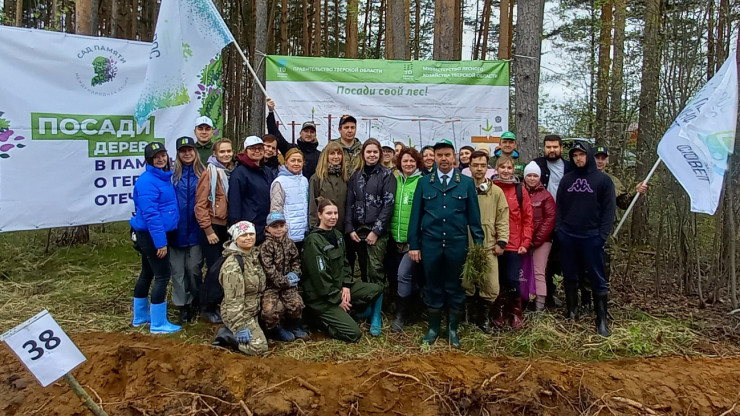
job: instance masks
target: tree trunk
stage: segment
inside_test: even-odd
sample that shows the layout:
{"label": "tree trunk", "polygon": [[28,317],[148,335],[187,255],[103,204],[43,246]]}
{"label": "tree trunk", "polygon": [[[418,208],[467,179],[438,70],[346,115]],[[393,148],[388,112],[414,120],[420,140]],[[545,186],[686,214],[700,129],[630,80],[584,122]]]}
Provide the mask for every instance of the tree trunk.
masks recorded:
{"label": "tree trunk", "polygon": [[311,31],[311,23],[309,19],[309,8],[311,4],[308,0],[302,0],[303,10],[303,33],[302,42],[303,48],[301,55],[306,56],[310,56],[310,51],[311,41],[310,37]]}
{"label": "tree trunk", "polygon": [[454,43],[456,36],[456,29],[455,20],[459,11],[456,7],[456,0],[435,0],[434,17],[433,56],[433,60],[455,60],[455,47]]}
{"label": "tree trunk", "polygon": [[61,31],[61,20],[59,16],[59,0],[52,0],[51,19],[50,17],[51,25],[51,29],[55,31]]}
{"label": "tree trunk", "polygon": [[329,0],[324,0],[323,5],[323,36],[322,36],[324,48],[327,56],[330,56],[331,54],[329,46],[329,34],[330,30],[329,13]]}
{"label": "tree trunk", "polygon": [[416,60],[420,59],[420,31],[421,9],[422,3],[421,5],[421,0],[415,0],[415,16],[414,39],[414,59]]}
{"label": "tree trunk", "polygon": [[[639,125],[637,145],[637,154],[636,177],[640,180],[644,179],[651,168],[655,159],[655,143],[658,135],[656,123],[656,108],[659,90],[661,48],[660,35],[661,11],[662,7],[661,0],[646,0],[644,37],[643,35],[643,50],[642,75],[640,96]],[[647,243],[649,232],[649,212],[646,198],[640,198],[635,206],[631,227],[632,240],[639,244]]]}
{"label": "tree trunk", "polygon": [[[254,51],[265,51],[267,43],[266,35],[267,17],[267,0],[256,0],[255,5],[255,20],[254,24],[255,46],[252,55],[252,65],[259,78],[263,86],[265,82],[265,71],[264,58]],[[265,128],[265,99],[262,91],[253,79],[251,91],[252,96],[251,103],[249,110],[249,132],[260,137],[264,134]]]}
{"label": "tree trunk", "polygon": [[24,1],[22,0],[16,0],[15,22],[15,26],[20,27],[24,26],[23,25],[23,17]]}
{"label": "tree trunk", "polygon": [[387,2],[386,0],[380,0],[380,3],[378,15],[378,29],[375,48],[374,55],[375,59],[380,59],[381,56],[380,51],[384,33],[385,33],[384,27],[385,23],[384,19],[385,13],[385,9]]}
{"label": "tree trunk", "polygon": [[544,0],[519,0],[516,25],[516,44],[517,55],[514,60],[515,92],[515,122],[517,134],[518,148],[522,160],[531,160],[538,156],[538,97],[541,45],[544,11]]}
{"label": "tree trunk", "polygon": [[[622,96],[624,88],[623,72],[626,17],[626,0],[614,0],[614,36],[613,41],[614,49],[610,80],[610,99],[609,122],[609,133],[610,141],[607,145],[611,148],[619,148],[621,151],[621,139],[625,136],[627,128],[627,122],[622,115]],[[615,159],[621,160],[621,158],[617,158],[617,152],[613,152]]]}
{"label": "tree trunk", "polygon": [[268,41],[266,54],[276,54],[277,44],[276,46],[277,40],[275,26],[275,18],[277,6],[277,0],[270,0],[268,11],[267,37]]}
{"label": "tree trunk", "polygon": [[130,15],[128,21],[129,25],[127,38],[135,40],[140,39],[138,35],[139,7],[139,0],[131,0],[129,7]]}
{"label": "tree trunk", "polygon": [[463,20],[462,18],[464,10],[464,0],[455,0],[455,8],[456,14],[455,14],[453,23],[454,25],[454,33],[455,37],[453,41],[453,52],[454,60],[461,60],[462,56],[462,48]]}
{"label": "tree trunk", "polygon": [[288,55],[288,37],[289,33],[288,24],[288,15],[289,9],[287,0],[281,0],[281,11],[280,34],[281,38],[280,49],[280,54],[284,55]]}
{"label": "tree trunk", "polygon": [[312,56],[322,56],[322,51],[323,47],[322,42],[322,31],[321,0],[315,0],[313,9],[313,20],[314,28],[313,32],[314,44],[312,50]]}
{"label": "tree trunk", "polygon": [[365,12],[363,28],[364,39],[363,40],[363,52],[362,57],[367,57],[369,53],[371,37],[371,20],[373,8],[373,0],[367,0],[365,8]]}
{"label": "tree trunk", "polygon": [[339,27],[340,27],[339,23],[340,17],[339,19],[340,9],[340,0],[335,0],[334,5],[334,37],[336,45],[335,56],[340,57],[340,31]]}
{"label": "tree trunk", "polygon": [[510,7],[509,6],[509,2],[515,0],[501,0],[500,5],[500,14],[499,37],[498,59],[503,60],[507,60],[511,59],[511,39],[509,35],[510,33],[511,18],[509,14]]}
{"label": "tree trunk", "polygon": [[714,12],[715,0],[708,0],[708,7],[707,11],[708,19],[707,44],[707,82],[714,76],[715,70],[715,36],[714,29],[715,19]]}
{"label": "tree trunk", "polygon": [[601,9],[599,44],[598,57],[597,82],[596,103],[596,130],[595,139],[598,144],[605,144],[607,136],[607,123],[609,87],[609,82],[610,58],[612,38],[611,31],[612,31],[613,7],[612,1],[608,0],[603,3]]}
{"label": "tree trunk", "polygon": [[111,0],[111,8],[110,31],[110,37],[114,38],[118,38],[121,36],[120,25],[121,17],[119,0]]}
{"label": "tree trunk", "polygon": [[350,58],[357,58],[358,54],[358,29],[357,25],[358,13],[358,0],[348,0],[347,3],[346,32],[345,57]]}
{"label": "tree trunk", "polygon": [[488,39],[490,28],[490,20],[492,5],[492,0],[485,0],[483,12],[482,33],[482,38],[480,47],[479,58],[484,61],[486,58],[488,47]]}
{"label": "tree trunk", "polygon": [[409,54],[408,43],[409,34],[408,31],[408,20],[407,16],[408,11],[407,4],[408,0],[387,0],[386,17],[386,59],[406,60]]}

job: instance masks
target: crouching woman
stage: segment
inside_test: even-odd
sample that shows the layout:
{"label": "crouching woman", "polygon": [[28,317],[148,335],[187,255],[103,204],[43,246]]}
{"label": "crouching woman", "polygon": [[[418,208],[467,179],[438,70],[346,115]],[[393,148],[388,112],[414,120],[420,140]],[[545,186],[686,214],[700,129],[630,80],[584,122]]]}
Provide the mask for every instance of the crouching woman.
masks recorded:
{"label": "crouching woman", "polygon": [[240,351],[248,355],[260,355],[267,352],[268,346],[266,338],[258,323],[261,295],[265,291],[266,279],[255,248],[256,234],[254,225],[246,221],[240,221],[230,227],[228,231],[232,239],[225,244],[223,256],[226,257],[219,274],[219,279],[224,291],[224,296],[221,306],[221,313],[224,324],[235,336]]}
{"label": "crouching woman", "polygon": [[313,228],[304,240],[302,258],[304,302],[332,338],[354,343],[360,339],[361,333],[359,326],[349,314],[352,309],[362,311],[371,306],[372,313],[380,315],[382,300],[381,296],[383,288],[382,284],[355,281],[351,273],[350,266],[345,254],[346,248],[342,233],[335,229],[338,218],[338,209],[335,203],[328,199],[322,199],[318,205],[319,226]]}

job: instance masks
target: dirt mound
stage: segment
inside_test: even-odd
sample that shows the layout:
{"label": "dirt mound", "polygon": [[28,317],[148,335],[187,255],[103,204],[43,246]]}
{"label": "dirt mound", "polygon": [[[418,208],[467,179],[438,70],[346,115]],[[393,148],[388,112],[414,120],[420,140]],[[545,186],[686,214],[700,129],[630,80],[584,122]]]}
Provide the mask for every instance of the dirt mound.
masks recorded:
{"label": "dirt mound", "polygon": [[[544,360],[486,359],[453,353],[376,361],[333,363],[304,362],[279,357],[251,358],[202,345],[194,345],[164,338],[136,334],[86,333],[71,336],[89,360],[73,373],[110,415],[343,415],[376,414],[421,415],[450,414],[494,415],[655,414],[706,415],[711,414],[740,415],[740,411],[731,410],[740,398],[740,359],[693,359],[681,358],[626,360],[594,363],[573,363]],[[88,415],[64,382],[58,382],[43,390],[4,344],[0,352],[0,415]]]}

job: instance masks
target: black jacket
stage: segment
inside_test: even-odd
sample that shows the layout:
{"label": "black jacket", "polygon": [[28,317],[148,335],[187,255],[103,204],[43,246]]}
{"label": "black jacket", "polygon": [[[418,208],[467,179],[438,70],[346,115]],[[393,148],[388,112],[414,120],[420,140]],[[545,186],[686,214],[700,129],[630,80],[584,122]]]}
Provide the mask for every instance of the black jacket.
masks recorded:
{"label": "black jacket", "polygon": [[318,148],[318,139],[314,142],[306,142],[299,139],[296,144],[290,143],[283,137],[276,123],[274,113],[270,112],[267,117],[266,123],[267,125],[268,133],[277,137],[277,148],[284,156],[290,148],[296,147],[304,154],[304,166],[302,172],[303,176],[309,179],[314,175],[318,162],[321,151]]}
{"label": "black jacket", "polygon": [[228,204],[228,223],[233,224],[239,221],[245,220],[254,224],[256,231],[256,239],[258,244],[264,241],[264,231],[266,224],[266,218],[269,213],[270,203],[270,188],[275,176],[272,170],[261,165],[257,166],[253,161],[247,159],[246,154],[237,154],[237,164],[229,177]]}
{"label": "black jacket", "polygon": [[347,184],[347,193],[345,217],[345,233],[351,233],[360,225],[372,225],[372,230],[378,237],[386,233],[393,213],[397,181],[392,173],[378,162],[367,176],[364,169],[355,171]]}
{"label": "black jacket", "polygon": [[[573,170],[565,174],[558,187],[556,202],[556,229],[568,235],[581,238],[598,237],[606,240],[611,232],[615,218],[616,206],[616,199],[613,182],[607,175],[597,169],[593,152],[589,145],[584,143],[588,155],[586,165],[580,168],[573,165]],[[573,160],[571,149],[569,158]]]}
{"label": "black jacket", "polygon": [[[550,176],[550,172],[549,168],[547,164],[547,158],[544,156],[534,159],[534,162],[539,166],[541,171],[540,180],[544,187],[547,188],[549,183]],[[563,159],[564,165],[564,175],[571,171],[573,167],[572,163]]]}

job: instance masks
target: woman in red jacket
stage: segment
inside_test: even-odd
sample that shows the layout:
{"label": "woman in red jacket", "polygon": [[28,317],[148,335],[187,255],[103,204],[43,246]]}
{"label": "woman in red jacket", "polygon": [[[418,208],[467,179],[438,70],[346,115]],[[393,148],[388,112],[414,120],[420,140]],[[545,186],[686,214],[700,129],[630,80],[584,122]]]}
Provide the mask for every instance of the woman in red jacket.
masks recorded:
{"label": "woman in red jacket", "polygon": [[513,329],[522,329],[522,303],[519,276],[522,259],[522,255],[526,254],[531,245],[533,230],[533,212],[529,194],[522,189],[522,185],[514,175],[514,160],[508,156],[500,156],[496,167],[498,175],[493,182],[504,191],[509,207],[509,225],[510,229],[509,240],[502,255],[498,256],[499,264],[499,277],[501,292],[495,303],[494,307],[495,314],[494,323],[501,328],[508,322]]}
{"label": "woman in red jacket", "polygon": [[553,197],[542,184],[540,180],[541,170],[535,162],[531,162],[524,168],[524,180],[533,208],[533,226],[534,230],[530,248],[530,252],[533,256],[534,270],[536,285],[536,311],[544,310],[547,291],[547,287],[545,279],[545,274],[548,257],[552,246],[551,235],[555,227],[556,211],[556,205]]}

